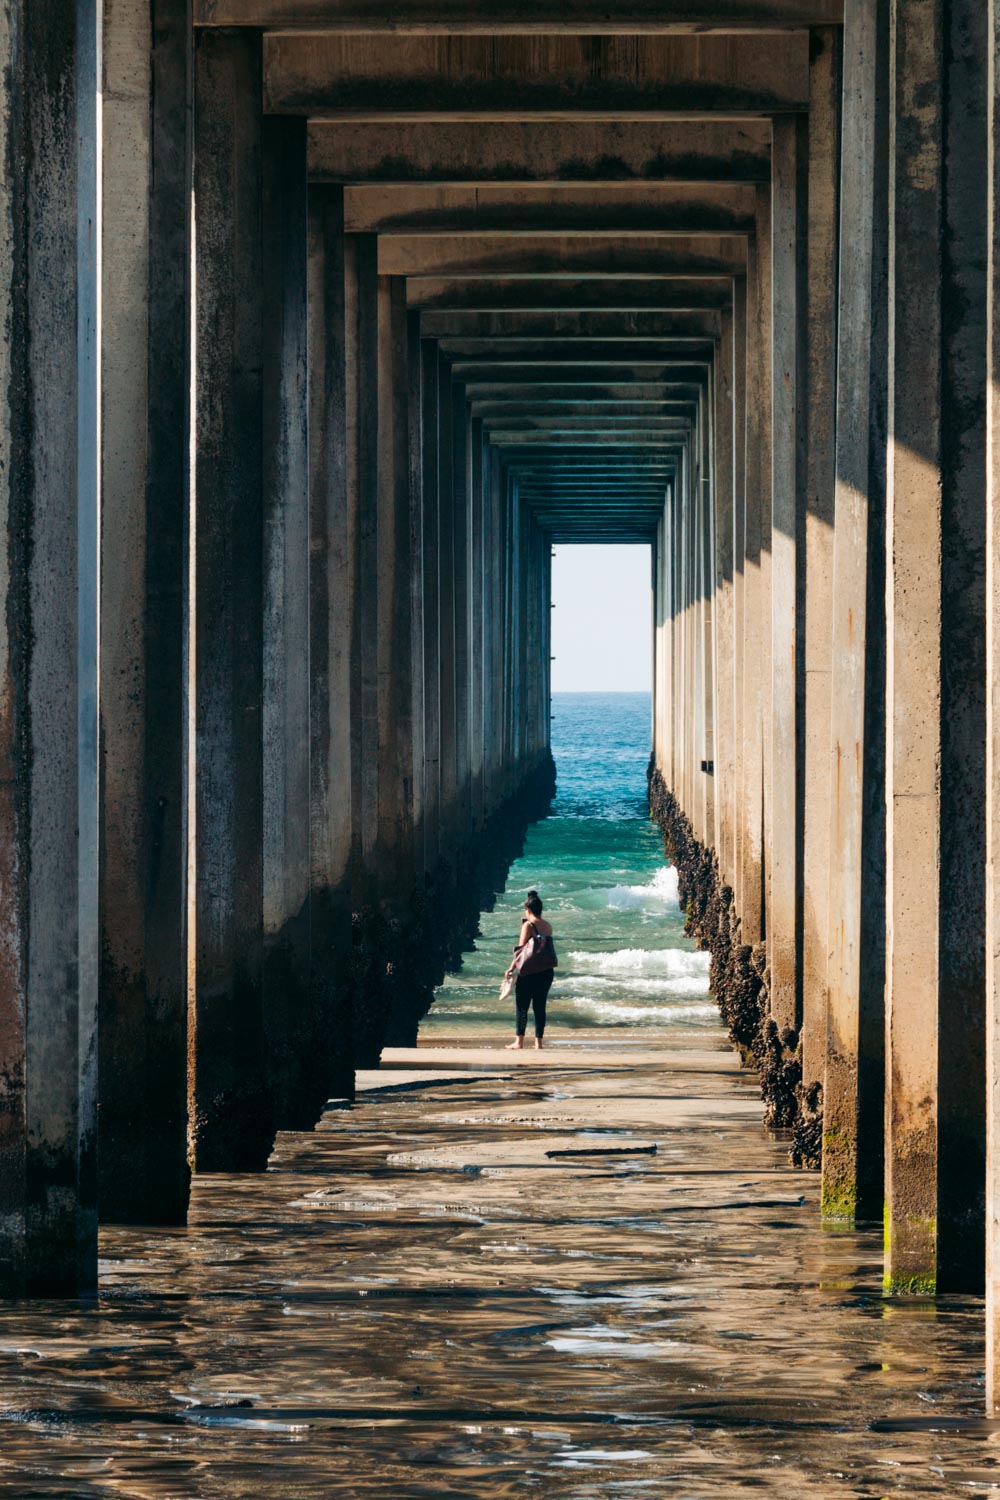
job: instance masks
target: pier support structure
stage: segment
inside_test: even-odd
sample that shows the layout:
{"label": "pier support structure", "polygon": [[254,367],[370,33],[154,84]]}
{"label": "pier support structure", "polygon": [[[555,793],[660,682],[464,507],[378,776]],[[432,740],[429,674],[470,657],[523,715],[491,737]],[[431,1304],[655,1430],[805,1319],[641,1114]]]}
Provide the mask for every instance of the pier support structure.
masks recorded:
{"label": "pier support structure", "polygon": [[888,1292],[988,1289],[990,1401],[996,1396],[997,1132],[995,355],[998,17],[993,0],[759,0],[759,4],[502,6],[297,0],[85,0],[53,8],[15,1],[0,18],[4,368],[0,406],[0,821],[3,1285],[77,1291],[95,1282],[97,1219],[183,1223],[191,1170],[261,1170],[278,1128],[307,1128],[387,1041],[406,1044],[550,793],[550,549],[562,542],[633,542],[651,547],[654,646],[651,804],[678,868],[690,933],[711,951],[713,984],[734,1044],[760,1074],[767,1123],[793,1129],[795,1159],[820,1168],[822,1212],[831,1220],[885,1219]]}

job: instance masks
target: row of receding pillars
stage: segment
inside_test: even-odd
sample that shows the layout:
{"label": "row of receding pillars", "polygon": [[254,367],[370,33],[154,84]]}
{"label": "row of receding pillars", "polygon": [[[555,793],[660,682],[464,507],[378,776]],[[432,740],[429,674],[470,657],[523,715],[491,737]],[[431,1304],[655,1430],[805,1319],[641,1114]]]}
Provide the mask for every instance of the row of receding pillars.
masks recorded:
{"label": "row of receding pillars", "polygon": [[275,1128],[311,1126],[332,1086],[348,1087],[358,1047],[343,997],[353,909],[400,917],[433,876],[442,900],[459,853],[548,753],[548,542],[518,497],[435,340],[422,338],[401,277],[378,274],[376,237],[343,234],[343,190],[307,184],[304,121],[263,119],[258,34],[213,33],[196,50],[191,127],[187,8],[160,11],[154,48],[140,25],[116,27],[102,58],[100,16],[83,0],[77,6],[15,5],[0,21],[0,138],[7,166],[1,243],[0,616],[0,1283],[4,1290],[78,1290],[96,1282],[97,1219],[183,1222],[190,1171],[262,1168]]}
{"label": "row of receding pillars", "polygon": [[841,64],[813,70],[808,134],[775,126],[772,192],[759,212],[745,283],[737,280],[702,420],[715,431],[709,473],[702,472],[698,446],[664,506],[656,558],[656,760],[701,840],[717,852],[721,881],[732,888],[744,943],[767,942],[771,1003],[777,1023],[802,1034],[804,1084],[824,1083],[823,1207],[833,1219],[885,1216],[886,1284],[892,1291],[967,1290],[982,1286],[988,1235],[990,1296],[996,1292],[1000,1098],[997,887],[998,695],[1000,691],[995,357],[1000,285],[992,203],[999,184],[994,73],[998,12],[974,1],[945,5],[848,3]]}

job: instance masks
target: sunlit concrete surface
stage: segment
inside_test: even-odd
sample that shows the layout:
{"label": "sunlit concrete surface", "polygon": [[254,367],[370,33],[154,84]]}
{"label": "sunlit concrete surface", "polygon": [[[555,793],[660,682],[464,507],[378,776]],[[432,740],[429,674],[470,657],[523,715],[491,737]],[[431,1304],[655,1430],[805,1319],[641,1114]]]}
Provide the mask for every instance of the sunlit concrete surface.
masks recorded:
{"label": "sunlit concrete surface", "polygon": [[756,1081],[739,1071],[721,1031],[657,1039],[576,1032],[572,1043],[513,1058],[499,1042],[388,1051],[383,1069],[361,1074],[356,1104],[333,1100],[315,1134],[282,1134],[266,1174],[199,1176],[188,1229],[103,1231],[100,1302],[5,1304],[0,1312],[0,1492],[36,1500],[202,1497],[492,1497],[777,1496],[987,1495],[999,1486],[995,1424],[981,1418],[981,1302],[971,1298],[885,1300],[881,1290],[881,1228],[824,1230],[816,1210],[818,1175],[789,1171],[786,1142],[761,1129]]}

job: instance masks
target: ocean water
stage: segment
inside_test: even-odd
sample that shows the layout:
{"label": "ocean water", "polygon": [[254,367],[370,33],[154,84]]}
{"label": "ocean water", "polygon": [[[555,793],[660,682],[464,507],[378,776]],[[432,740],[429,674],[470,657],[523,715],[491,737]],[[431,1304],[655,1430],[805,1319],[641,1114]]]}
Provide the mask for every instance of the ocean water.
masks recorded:
{"label": "ocean water", "polygon": [[651,699],[648,693],[566,693],[553,696],[552,746],[557,768],[557,794],[550,817],[529,829],[524,855],[511,868],[505,892],[481,919],[482,935],[457,972],[440,987],[420,1030],[425,1039],[464,1031],[513,1030],[513,1001],[499,1003],[499,987],[519,930],[519,914],[527,888],[538,888],[554,930],[559,963],[549,1001],[547,1037],[557,1041],[560,1031],[598,1027],[641,1028],[718,1026],[718,1011],[708,993],[708,959],[684,934],[675,871],[665,860],[660,833],[648,816],[645,775],[650,745]]}

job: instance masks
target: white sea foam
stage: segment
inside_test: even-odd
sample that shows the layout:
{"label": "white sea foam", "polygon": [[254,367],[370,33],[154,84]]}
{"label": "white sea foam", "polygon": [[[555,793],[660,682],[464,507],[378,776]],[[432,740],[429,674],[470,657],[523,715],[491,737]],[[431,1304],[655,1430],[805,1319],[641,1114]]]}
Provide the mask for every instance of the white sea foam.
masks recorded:
{"label": "white sea foam", "polygon": [[676,869],[670,865],[659,868],[651,882],[641,885],[616,885],[606,892],[608,907],[615,910],[626,910],[670,903],[676,906],[678,899],[678,878]]}
{"label": "white sea foam", "polygon": [[616,977],[573,974],[566,976],[565,983],[574,990],[597,997],[612,995],[660,996],[675,995],[690,996],[707,995],[709,991],[707,976],[653,977]]}
{"label": "white sea foam", "polygon": [[569,1002],[574,1008],[602,1023],[613,1023],[642,1022],[649,1024],[675,1024],[690,1021],[718,1021],[718,1010],[713,1004],[629,1005],[611,1001],[601,1001],[584,997],[577,997]]}
{"label": "white sea foam", "polygon": [[575,971],[591,972],[628,978],[634,975],[679,977],[686,976],[707,978],[710,961],[708,953],[683,949],[650,950],[638,948],[627,948],[608,952],[591,952],[573,951],[568,956],[568,961]]}

